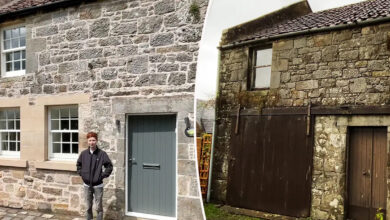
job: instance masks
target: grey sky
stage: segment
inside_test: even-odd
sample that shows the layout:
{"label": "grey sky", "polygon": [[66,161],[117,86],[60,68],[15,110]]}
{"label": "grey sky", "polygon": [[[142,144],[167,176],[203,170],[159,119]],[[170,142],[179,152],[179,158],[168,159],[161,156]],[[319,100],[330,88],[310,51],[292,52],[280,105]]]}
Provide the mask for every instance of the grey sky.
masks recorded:
{"label": "grey sky", "polygon": [[[256,18],[292,4],[300,0],[274,0],[270,1],[260,0],[211,0],[209,6],[202,37],[199,54],[196,81],[196,98],[201,99],[210,99],[215,97],[216,91],[217,79],[218,51],[217,47],[221,37],[222,30]],[[310,6],[314,12],[319,11],[363,1],[364,0],[308,0]]]}

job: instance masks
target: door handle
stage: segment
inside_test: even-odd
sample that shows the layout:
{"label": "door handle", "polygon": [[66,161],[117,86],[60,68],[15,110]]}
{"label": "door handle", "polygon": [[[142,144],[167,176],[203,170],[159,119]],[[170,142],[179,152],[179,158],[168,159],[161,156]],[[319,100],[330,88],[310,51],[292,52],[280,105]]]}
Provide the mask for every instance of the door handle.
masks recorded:
{"label": "door handle", "polygon": [[365,176],[370,176],[370,170],[366,170],[368,171],[363,171],[363,173],[361,173]]}
{"label": "door handle", "polygon": [[135,158],[132,158],[128,159],[131,164],[134,165],[132,164],[137,164],[136,159]]}

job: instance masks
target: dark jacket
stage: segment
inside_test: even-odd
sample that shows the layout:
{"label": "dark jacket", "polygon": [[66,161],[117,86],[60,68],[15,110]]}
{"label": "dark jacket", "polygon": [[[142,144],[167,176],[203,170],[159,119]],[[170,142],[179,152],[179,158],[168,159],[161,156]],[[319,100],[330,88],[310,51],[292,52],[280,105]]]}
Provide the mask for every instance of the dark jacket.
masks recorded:
{"label": "dark jacket", "polygon": [[[103,179],[109,177],[113,169],[112,164],[106,152],[96,147],[96,150],[91,154],[89,148],[81,152],[76,164],[77,168],[77,172],[82,178],[85,184],[91,186],[95,186],[103,183]],[[105,169],[103,173],[102,169],[103,165]]]}

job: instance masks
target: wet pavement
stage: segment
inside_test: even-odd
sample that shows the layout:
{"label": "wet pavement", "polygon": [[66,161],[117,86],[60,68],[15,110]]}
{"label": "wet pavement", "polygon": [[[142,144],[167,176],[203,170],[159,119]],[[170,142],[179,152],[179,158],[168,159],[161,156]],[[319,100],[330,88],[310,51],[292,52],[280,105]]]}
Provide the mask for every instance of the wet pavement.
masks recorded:
{"label": "wet pavement", "polygon": [[3,220],[48,220],[46,219],[55,220],[81,220],[85,219],[85,217],[79,216],[73,216],[60,214],[50,213],[46,213],[33,210],[27,210],[10,208],[0,207],[0,219]]}

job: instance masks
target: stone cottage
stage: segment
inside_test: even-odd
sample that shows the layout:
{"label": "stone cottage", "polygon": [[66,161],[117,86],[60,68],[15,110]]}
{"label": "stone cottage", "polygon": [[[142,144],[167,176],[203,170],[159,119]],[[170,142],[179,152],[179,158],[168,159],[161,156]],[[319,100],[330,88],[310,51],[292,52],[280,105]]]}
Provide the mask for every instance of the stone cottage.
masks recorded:
{"label": "stone cottage", "polygon": [[202,206],[197,178],[194,140],[184,135],[186,117],[193,117],[193,96],[198,48],[208,0],[101,0],[97,1],[55,0],[2,0],[0,8],[1,53],[0,104],[0,206],[80,214],[84,212],[82,182],[75,171],[78,154],[87,147],[85,136],[88,131],[96,131],[99,136],[98,146],[107,151],[114,165],[114,172],[105,182],[104,202],[105,219],[123,219],[128,217],[139,217],[151,219],[203,219]]}
{"label": "stone cottage", "polygon": [[211,198],[215,201],[243,209],[260,211],[254,213],[259,215],[268,214],[315,219],[374,219],[375,214],[389,218],[390,196],[389,162],[390,121],[390,0],[373,0],[315,13],[311,13],[306,2],[301,2],[255,20],[229,29],[224,32],[220,46],[219,87],[217,103],[216,130]]}

